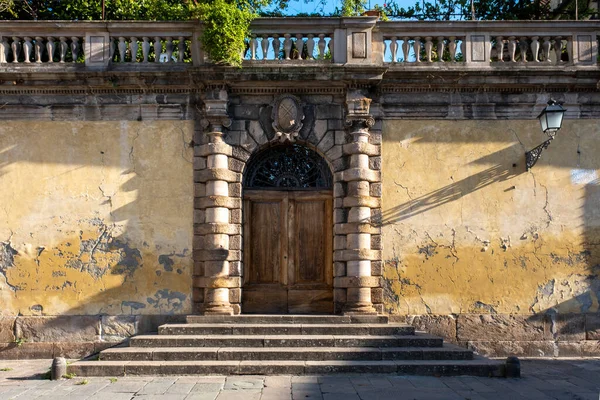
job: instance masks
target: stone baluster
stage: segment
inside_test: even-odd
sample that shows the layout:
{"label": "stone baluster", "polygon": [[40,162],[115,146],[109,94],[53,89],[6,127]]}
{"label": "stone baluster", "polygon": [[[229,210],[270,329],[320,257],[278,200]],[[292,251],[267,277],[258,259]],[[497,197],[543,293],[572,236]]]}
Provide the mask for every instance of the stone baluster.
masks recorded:
{"label": "stone baluster", "polygon": [[557,63],[561,63],[562,61],[562,37],[560,36],[558,36],[554,38],[554,48],[556,56],[557,62]]}
{"label": "stone baluster", "polygon": [[12,39],[11,48],[13,56],[13,63],[17,63],[19,62],[19,58],[21,51],[22,46],[21,45],[21,38],[12,36]]}
{"label": "stone baluster", "polygon": [[307,59],[309,60],[313,60],[314,58],[314,46],[315,48],[314,35],[312,34],[308,34],[307,36],[307,40],[306,44],[307,48]]}
{"label": "stone baluster", "polygon": [[539,51],[540,49],[539,36],[533,36],[531,39],[531,43],[530,45],[534,63],[535,62],[539,62]]}
{"label": "stone baluster", "polygon": [[31,61],[32,53],[33,49],[32,42],[32,38],[30,37],[24,37],[23,47],[23,51],[25,59],[24,62],[26,63],[30,63]]}
{"label": "stone baluster", "polygon": [[281,42],[278,34],[274,34],[273,37],[272,46],[274,54],[274,60],[279,60],[281,46]]}
{"label": "stone baluster", "polygon": [[2,37],[0,43],[0,63],[7,63],[10,52],[10,47],[8,41],[6,37]]}
{"label": "stone baluster", "polygon": [[185,38],[181,36],[179,37],[178,38],[178,53],[177,62],[181,63],[182,62],[184,61],[185,53]]}
{"label": "stone baluster", "polygon": [[156,36],[155,35],[153,45],[155,58],[154,62],[159,63],[160,61],[160,57],[162,53],[162,42],[160,37]]}
{"label": "stone baluster", "polygon": [[504,43],[503,36],[497,36],[496,41],[496,47],[497,57],[499,62],[504,62]]}
{"label": "stone baluster", "polygon": [[573,38],[568,36],[569,37],[565,37],[566,47],[568,58],[568,60],[571,64],[573,61]]}
{"label": "stone baluster", "polygon": [[130,40],[129,49],[131,58],[130,62],[135,63],[137,62],[138,46],[138,41],[137,37],[131,37]]}
{"label": "stone baluster", "polygon": [[515,36],[510,36],[508,39],[508,48],[510,60],[512,62],[516,62],[516,51],[517,45]]}
{"label": "stone baluster", "polygon": [[379,155],[379,147],[369,143],[369,130],[375,122],[369,113],[371,99],[365,97],[358,93],[349,93],[346,102],[348,108],[346,124],[353,138],[352,142],[343,146],[343,153],[349,156],[350,162],[349,168],[337,174],[337,180],[347,183],[347,189],[342,202],[343,207],[348,209],[347,223],[336,224],[336,235],[345,234],[346,238],[345,250],[335,250],[335,262],[346,262],[346,277],[335,278],[335,288],[346,288],[346,302],[342,312],[346,314],[376,314],[371,298],[371,287],[379,287],[379,278],[372,276],[372,260],[381,260],[381,251],[371,249],[371,236],[377,228],[373,227],[371,219],[372,215],[371,208],[380,208],[380,200],[370,195],[370,188],[371,182],[380,182],[380,172],[369,169],[369,157],[373,155]]}
{"label": "stone baluster", "polygon": [[296,37],[296,43],[295,41],[297,53],[297,58],[298,60],[302,60],[302,54],[304,46],[303,35],[301,34],[297,34]]}
{"label": "stone baluster", "polygon": [[66,60],[66,56],[68,48],[67,38],[65,37],[59,37],[60,44],[59,45],[60,59],[60,63],[64,63]]}
{"label": "stone baluster", "polygon": [[258,43],[255,35],[253,34],[251,37],[250,42],[251,60],[256,60],[257,58],[257,54],[256,56]]}
{"label": "stone baluster", "polygon": [[325,59],[325,51],[326,45],[325,34],[320,34],[318,35],[319,39],[318,43],[319,55],[319,59]]}
{"label": "stone baluster", "polygon": [[466,41],[464,37],[462,38],[460,38],[460,42],[459,46],[460,52],[464,63],[466,60],[466,53],[465,46]]}
{"label": "stone baluster", "polygon": [[42,59],[43,45],[43,38],[38,36],[35,39],[34,47],[35,51],[35,62],[38,63],[42,63],[41,57]]}
{"label": "stone baluster", "polygon": [[429,36],[425,38],[425,50],[427,62],[432,62],[432,53],[433,45],[432,38],[433,37]]}
{"label": "stone baluster", "polygon": [[46,50],[48,54],[48,62],[53,64],[54,60],[53,59],[55,52],[56,47],[54,42],[56,38],[52,37],[48,37],[47,39],[46,46]]}
{"label": "stone baluster", "polygon": [[332,61],[334,58],[334,39],[333,35],[332,35],[328,44],[328,47],[327,45]]}
{"label": "stone baluster", "polygon": [[114,61],[114,57],[116,48],[115,47],[115,41],[118,40],[116,37],[109,37],[109,59],[111,62]]}
{"label": "stone baluster", "polygon": [[402,38],[402,43],[401,47],[403,56],[403,62],[408,62],[409,53],[410,49],[409,37],[406,37],[406,36]]}
{"label": "stone baluster", "polygon": [[118,39],[119,39],[118,47],[119,51],[120,62],[125,62],[126,52],[127,48],[127,44],[125,40],[125,37],[120,36]]}
{"label": "stone baluster", "polygon": [[390,45],[391,61],[392,63],[396,63],[397,61],[397,51],[398,49],[397,38],[398,37],[394,36],[391,38]]}
{"label": "stone baluster", "polygon": [[76,63],[78,58],[79,52],[79,38],[75,37],[71,37],[71,42],[72,62],[75,63]]}
{"label": "stone baluster", "polygon": [[521,60],[521,62],[527,62],[527,50],[529,46],[527,42],[527,37],[520,37],[519,40],[519,48]]}
{"label": "stone baluster", "polygon": [[171,63],[172,62],[173,62],[172,58],[173,52],[173,41],[172,37],[166,37],[166,46],[167,62]]}
{"label": "stone baluster", "polygon": [[445,46],[445,38],[442,36],[438,36],[437,39],[437,61],[442,62],[443,62],[443,58]]}
{"label": "stone baluster", "polygon": [[291,35],[289,34],[284,34],[284,44],[285,60],[289,60],[291,59],[290,56],[292,45]]}
{"label": "stone baluster", "polygon": [[417,62],[417,63],[421,61],[420,59],[421,43],[421,38],[419,37],[415,37],[414,40],[413,45],[413,49],[415,53],[415,62]]}
{"label": "stone baluster", "polygon": [[551,62],[550,51],[551,53],[551,37],[547,36],[546,35],[543,39],[542,49],[543,61],[550,62]]}
{"label": "stone baluster", "polygon": [[264,34],[263,34],[261,42],[262,58],[263,60],[267,60],[268,58],[269,43],[269,39],[268,35]]}
{"label": "stone baluster", "polygon": [[229,170],[229,159],[232,155],[232,147],[223,141],[222,134],[223,126],[228,126],[231,122],[227,116],[227,105],[228,99],[226,90],[209,90],[205,105],[206,118],[209,123],[208,143],[199,147],[199,156],[205,158],[205,168],[195,171],[195,181],[203,186],[204,196],[199,198],[200,208],[204,210],[204,221],[196,221],[195,234],[202,235],[202,247],[194,253],[195,263],[202,263],[203,276],[195,278],[195,287],[203,288],[204,314],[233,314],[234,310],[230,302],[230,289],[240,289],[242,279],[238,276],[232,276],[230,263],[241,261],[241,251],[230,249],[230,235],[241,235],[241,224],[232,224],[230,210],[241,208],[240,199],[231,196],[229,185],[241,182],[241,174]]}
{"label": "stone baluster", "polygon": [[149,37],[145,36],[142,39],[142,54],[143,58],[142,62],[144,63],[148,63],[149,52],[150,48]]}
{"label": "stone baluster", "polygon": [[450,38],[449,36],[448,48],[451,62],[456,62],[456,47],[457,49],[456,41],[456,37],[452,36]]}

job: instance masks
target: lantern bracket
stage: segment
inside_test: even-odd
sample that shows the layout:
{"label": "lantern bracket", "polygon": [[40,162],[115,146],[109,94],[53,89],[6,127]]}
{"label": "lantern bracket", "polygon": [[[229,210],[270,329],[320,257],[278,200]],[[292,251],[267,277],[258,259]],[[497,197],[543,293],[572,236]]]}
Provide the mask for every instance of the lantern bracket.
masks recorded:
{"label": "lantern bracket", "polygon": [[550,144],[554,138],[554,136],[550,136],[550,138],[545,141],[541,144],[529,151],[525,152],[526,158],[526,168],[528,172],[537,162],[541,156],[543,150],[547,149]]}

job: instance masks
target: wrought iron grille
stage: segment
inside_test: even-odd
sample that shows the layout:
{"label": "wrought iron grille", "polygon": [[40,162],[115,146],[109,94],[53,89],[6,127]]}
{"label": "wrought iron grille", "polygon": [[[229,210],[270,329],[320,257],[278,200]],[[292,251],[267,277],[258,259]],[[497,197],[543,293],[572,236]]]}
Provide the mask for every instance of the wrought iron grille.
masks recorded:
{"label": "wrought iron grille", "polygon": [[251,158],[248,164],[244,187],[254,189],[290,190],[307,189],[332,189],[332,173],[324,159],[314,151],[306,147],[296,144],[291,144],[272,147],[262,151]]}

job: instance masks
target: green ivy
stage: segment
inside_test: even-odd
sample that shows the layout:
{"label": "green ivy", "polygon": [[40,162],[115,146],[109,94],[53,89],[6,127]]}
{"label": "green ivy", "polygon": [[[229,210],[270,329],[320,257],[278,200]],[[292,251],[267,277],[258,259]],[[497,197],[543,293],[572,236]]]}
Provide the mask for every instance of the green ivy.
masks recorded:
{"label": "green ivy", "polygon": [[204,28],[201,40],[203,46],[209,57],[214,63],[241,66],[244,51],[246,48],[245,38],[249,36],[250,30],[250,23],[258,15],[253,12],[252,8],[224,0],[215,0],[207,3],[200,3],[195,5],[192,10],[192,17],[202,20],[204,24]]}

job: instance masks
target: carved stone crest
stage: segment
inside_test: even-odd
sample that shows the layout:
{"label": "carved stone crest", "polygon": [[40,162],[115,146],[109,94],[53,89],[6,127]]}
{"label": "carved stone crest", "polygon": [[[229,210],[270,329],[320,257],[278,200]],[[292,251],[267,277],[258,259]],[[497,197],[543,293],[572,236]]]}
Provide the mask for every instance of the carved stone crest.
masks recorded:
{"label": "carved stone crest", "polygon": [[274,104],[272,114],[272,125],[275,131],[275,138],[272,140],[278,140],[282,142],[288,141],[293,142],[295,141],[303,125],[304,115],[301,103],[299,99],[292,95],[287,94],[279,97]]}

